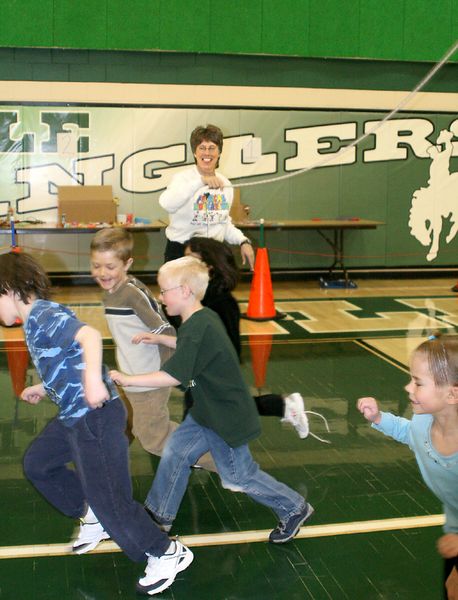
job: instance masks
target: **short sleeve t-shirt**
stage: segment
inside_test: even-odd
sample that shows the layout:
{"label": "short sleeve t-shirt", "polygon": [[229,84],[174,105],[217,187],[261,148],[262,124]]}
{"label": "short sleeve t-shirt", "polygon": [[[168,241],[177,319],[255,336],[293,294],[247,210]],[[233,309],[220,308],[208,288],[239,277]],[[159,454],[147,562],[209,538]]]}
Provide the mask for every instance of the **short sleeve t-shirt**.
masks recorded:
{"label": "short sleeve t-shirt", "polygon": [[190,414],[197,423],[212,430],[220,436],[232,447],[240,446],[257,437],[261,431],[258,414],[253,399],[243,378],[237,355],[218,315],[208,308],[203,308],[195,313],[179,327],[177,341],[177,347],[174,355],[163,365],[162,369],[180,382],[186,388],[190,389],[194,405],[190,410]]}
{"label": "short sleeve t-shirt", "polygon": [[[65,306],[46,300],[35,300],[24,326],[25,339],[35,367],[49,397],[59,408],[58,418],[62,420],[65,425],[70,426],[92,409],[86,403],[82,380],[82,376],[85,366],[82,349],[79,343],[75,340],[75,336],[84,323],[77,319],[76,315]],[[110,398],[117,397],[116,389],[104,369],[104,382],[110,394]]]}

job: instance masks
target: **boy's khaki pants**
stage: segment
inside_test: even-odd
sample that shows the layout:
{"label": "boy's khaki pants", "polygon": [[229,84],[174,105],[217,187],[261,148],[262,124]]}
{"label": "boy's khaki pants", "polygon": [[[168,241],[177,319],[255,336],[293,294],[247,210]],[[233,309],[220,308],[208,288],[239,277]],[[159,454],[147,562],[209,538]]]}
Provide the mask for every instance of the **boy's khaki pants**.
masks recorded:
{"label": "boy's khaki pants", "polygon": [[[168,402],[170,394],[170,388],[158,388],[158,389],[141,392],[135,392],[123,390],[132,408],[132,432],[146,451],[157,456],[161,456],[164,447],[168,439],[173,432],[178,427],[178,423],[171,421],[168,406]],[[200,458],[197,464],[207,470],[215,472],[217,471],[215,464],[210,453],[207,453]]]}

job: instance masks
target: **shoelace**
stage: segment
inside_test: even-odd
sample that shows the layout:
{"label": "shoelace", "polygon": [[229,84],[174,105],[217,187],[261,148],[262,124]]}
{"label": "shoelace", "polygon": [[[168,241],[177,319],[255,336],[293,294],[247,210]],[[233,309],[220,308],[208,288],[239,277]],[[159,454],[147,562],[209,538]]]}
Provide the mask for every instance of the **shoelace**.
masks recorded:
{"label": "shoelace", "polygon": [[[324,421],[327,432],[330,433],[330,429],[326,418],[321,414],[313,411],[307,410],[304,411],[305,414],[312,414],[321,417]],[[308,435],[310,435],[321,442],[324,443],[330,444],[332,442],[331,441],[321,438],[315,434],[311,432],[309,427],[309,430]]]}

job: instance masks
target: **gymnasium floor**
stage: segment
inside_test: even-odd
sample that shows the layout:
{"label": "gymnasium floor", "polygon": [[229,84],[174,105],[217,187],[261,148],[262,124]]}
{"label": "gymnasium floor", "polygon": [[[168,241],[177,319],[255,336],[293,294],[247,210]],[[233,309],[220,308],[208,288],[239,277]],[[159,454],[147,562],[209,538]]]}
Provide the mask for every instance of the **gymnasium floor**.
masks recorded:
{"label": "gymnasium floor", "polygon": [[[455,280],[361,281],[357,290],[320,290],[316,283],[274,283],[276,306],[287,315],[285,320],[263,323],[243,322],[243,370],[250,385],[282,393],[301,391],[308,408],[326,416],[331,432],[327,433],[321,418],[310,415],[311,431],[332,442],[326,445],[311,437],[304,440],[274,417],[262,417],[263,434],[251,447],[256,459],[265,470],[305,494],[317,510],[312,521],[292,543],[278,547],[265,542],[276,517],[244,496],[221,489],[217,476],[195,470],[173,530],[193,548],[195,561],[160,598],[195,600],[301,599],[332,600],[412,599],[433,600],[440,599],[441,561],[435,550],[435,541],[441,533],[441,505],[423,485],[409,449],[371,430],[354,407],[357,397],[374,394],[387,410],[410,416],[406,392],[408,353],[430,330],[438,328],[450,331],[458,330],[458,295],[449,291]],[[133,587],[144,566],[132,563],[109,541],[97,552],[81,556],[70,556],[67,546],[75,524],[52,509],[24,479],[20,462],[25,448],[55,412],[48,400],[35,407],[17,401],[8,367],[12,366],[17,389],[36,378],[20,345],[21,330],[0,328],[0,385],[3,392],[0,407],[1,478],[0,503],[3,518],[0,530],[0,599],[14,600],[105,600],[137,598]],[[96,287],[59,288],[56,298],[71,305],[86,321],[103,329],[106,362],[113,365],[113,345],[107,334]],[[142,501],[149,487],[158,459],[147,455],[135,440],[130,447],[135,496]],[[181,395],[174,390],[170,406],[173,417],[181,418]],[[237,292],[243,308],[250,290],[242,284]],[[269,356],[264,382],[259,350]],[[257,367],[253,372],[252,353]]]}

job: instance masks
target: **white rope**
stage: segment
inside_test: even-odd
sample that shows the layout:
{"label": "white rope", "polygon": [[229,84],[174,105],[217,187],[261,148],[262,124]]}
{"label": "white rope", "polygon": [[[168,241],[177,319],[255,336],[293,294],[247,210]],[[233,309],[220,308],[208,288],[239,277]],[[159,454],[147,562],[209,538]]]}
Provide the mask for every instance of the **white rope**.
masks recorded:
{"label": "white rope", "polygon": [[312,165],[296,171],[277,177],[266,179],[260,181],[232,184],[232,187],[237,188],[252,186],[281,181],[304,173],[326,164],[347,153],[365,139],[374,133],[403,108],[432,78],[443,66],[458,48],[458,41],[453,45],[442,58],[417,85],[411,92],[407,94],[395,108],[372,128],[358,138],[349,145],[335,153],[330,153],[328,156]]}

